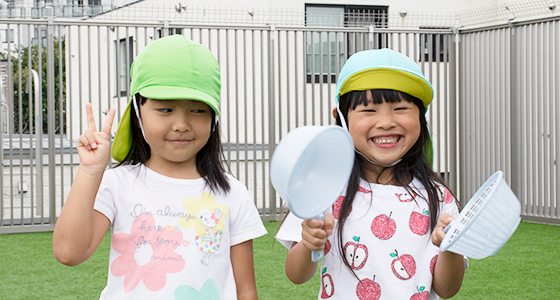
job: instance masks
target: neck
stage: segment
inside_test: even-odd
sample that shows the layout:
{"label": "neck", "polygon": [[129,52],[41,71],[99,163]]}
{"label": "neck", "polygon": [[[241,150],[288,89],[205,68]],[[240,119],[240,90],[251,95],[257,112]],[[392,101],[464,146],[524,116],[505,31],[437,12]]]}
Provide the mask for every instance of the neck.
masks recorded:
{"label": "neck", "polygon": [[152,156],[147,162],[146,160],[145,166],[158,173],[172,178],[185,179],[195,179],[202,178],[196,167],[195,163],[191,161],[187,161],[182,163],[178,163],[155,158]]}

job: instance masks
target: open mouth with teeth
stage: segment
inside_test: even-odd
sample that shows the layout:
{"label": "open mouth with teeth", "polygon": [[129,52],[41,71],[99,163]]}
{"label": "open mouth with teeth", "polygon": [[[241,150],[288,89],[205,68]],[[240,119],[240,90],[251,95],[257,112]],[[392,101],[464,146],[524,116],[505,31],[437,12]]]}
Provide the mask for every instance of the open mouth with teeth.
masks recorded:
{"label": "open mouth with teeth", "polygon": [[375,137],[371,138],[372,142],[377,145],[390,145],[398,143],[402,136],[398,135],[394,136]]}

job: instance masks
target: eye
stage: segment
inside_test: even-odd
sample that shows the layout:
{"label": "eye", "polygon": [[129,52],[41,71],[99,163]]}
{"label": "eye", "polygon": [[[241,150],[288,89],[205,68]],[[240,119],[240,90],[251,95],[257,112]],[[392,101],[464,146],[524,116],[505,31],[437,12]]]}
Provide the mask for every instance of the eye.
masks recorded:
{"label": "eye", "polygon": [[201,113],[205,113],[208,111],[205,109],[192,109],[191,112],[201,114]]}
{"label": "eye", "polygon": [[165,113],[169,113],[173,111],[171,108],[158,108],[157,110],[160,112]]}

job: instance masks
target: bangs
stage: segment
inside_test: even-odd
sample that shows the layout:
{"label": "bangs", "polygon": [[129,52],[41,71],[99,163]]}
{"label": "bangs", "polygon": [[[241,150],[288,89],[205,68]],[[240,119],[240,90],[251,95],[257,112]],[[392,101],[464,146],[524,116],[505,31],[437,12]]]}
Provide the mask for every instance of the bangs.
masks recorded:
{"label": "bangs", "polygon": [[[366,106],[370,103],[376,104],[380,104],[384,102],[389,103],[399,103],[404,100],[410,103],[415,103],[419,107],[421,112],[425,111],[422,101],[419,99],[402,92],[394,90],[382,89],[375,89],[373,90],[353,91],[341,96],[341,100],[343,99],[348,101],[348,105],[350,110],[355,110],[358,105],[362,105]],[[367,96],[370,94],[371,98]]]}

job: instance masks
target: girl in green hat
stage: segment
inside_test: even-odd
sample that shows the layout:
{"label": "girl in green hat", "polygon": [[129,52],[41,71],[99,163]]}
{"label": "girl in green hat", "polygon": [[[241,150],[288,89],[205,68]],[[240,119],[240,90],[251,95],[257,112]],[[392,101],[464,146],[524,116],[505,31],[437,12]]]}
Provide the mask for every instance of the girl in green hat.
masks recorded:
{"label": "girl in green hat", "polygon": [[[209,49],[180,35],[172,35],[155,41],[142,50],[134,61],[131,71],[131,99],[122,117],[111,148],[110,137],[115,108],[110,110],[102,130],[97,133],[91,105],[86,105],[88,128],[80,137],[77,144],[80,163],[74,182],[56,225],[53,237],[53,251],[57,260],[66,265],[75,266],[88,259],[98,246],[110,226],[112,235],[107,286],[101,293],[101,299],[257,299],[253,262],[252,240],[267,233],[258,212],[245,186],[224,171],[217,118],[219,112],[220,73],[218,63]],[[105,170],[111,156],[120,163],[114,168]]]}
{"label": "girl in green hat", "polygon": [[432,154],[431,140],[424,114],[433,97],[432,87],[413,60],[393,50],[383,49],[358,52],[349,58],[341,70],[337,85],[336,106],[333,111],[337,124],[347,129],[352,137],[356,153],[353,170],[346,189],[325,216],[324,222],[317,220],[301,220],[289,213],[275,237],[289,249],[286,264],[286,273],[291,281],[298,284],[308,281],[317,271],[317,263],[311,261],[311,251],[324,251],[321,272],[321,287],[317,299],[428,299],[449,298],[457,293],[462,283],[466,260],[463,256],[449,252],[440,252],[439,246],[445,235],[443,229],[459,213],[456,201],[437,174],[431,170]]}

